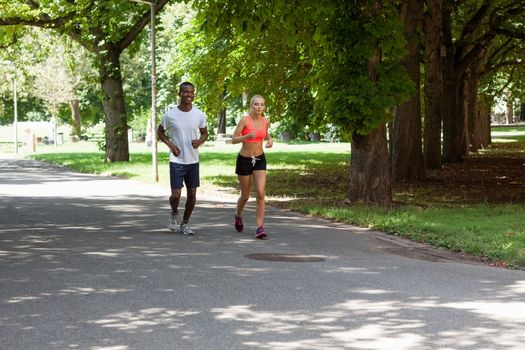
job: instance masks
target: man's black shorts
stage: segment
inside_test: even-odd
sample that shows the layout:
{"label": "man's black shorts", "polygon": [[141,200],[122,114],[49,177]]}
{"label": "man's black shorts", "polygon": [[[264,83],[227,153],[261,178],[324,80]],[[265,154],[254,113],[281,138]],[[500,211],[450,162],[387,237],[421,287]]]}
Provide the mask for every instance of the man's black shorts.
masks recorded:
{"label": "man's black shorts", "polygon": [[264,152],[263,154],[253,157],[244,157],[239,154],[237,158],[236,165],[236,171],[235,171],[237,175],[246,176],[252,174],[254,170],[266,170],[266,160]]}

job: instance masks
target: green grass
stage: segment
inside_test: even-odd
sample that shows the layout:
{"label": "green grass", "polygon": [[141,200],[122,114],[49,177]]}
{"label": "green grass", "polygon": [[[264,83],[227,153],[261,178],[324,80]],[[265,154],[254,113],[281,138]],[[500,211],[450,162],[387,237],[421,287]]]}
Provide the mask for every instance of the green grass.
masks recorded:
{"label": "green grass", "polygon": [[[418,204],[423,201],[425,205],[411,206],[408,196],[394,193],[394,198],[403,198],[403,204],[389,209],[370,206],[344,206],[343,202],[347,188],[350,152],[348,143],[304,143],[288,144],[276,143],[274,148],[266,152],[269,166],[267,192],[269,203],[301,212],[387,232],[449,250],[471,254],[489,259],[499,264],[517,268],[525,268],[525,208],[521,205],[462,205],[451,203],[444,205],[434,201],[431,195],[415,187],[413,195],[418,197]],[[65,144],[59,147],[50,146],[40,147],[32,158],[65,165],[82,172],[120,176],[152,183],[151,151],[142,145],[132,144],[129,163],[103,163],[103,153],[96,150],[96,146],[88,142]],[[215,145],[211,142],[201,149],[201,168],[202,184],[201,193],[219,189],[222,195],[237,196],[237,180],[234,173],[235,159],[240,145]],[[164,146],[159,143],[159,175],[161,183],[168,186],[168,155]]]}
{"label": "green grass", "polygon": [[511,125],[507,126],[494,126],[490,129],[492,133],[497,132],[506,132],[508,133],[521,132],[525,133],[525,125],[522,126],[518,125]]}
{"label": "green grass", "polygon": [[370,206],[345,206],[323,205],[312,203],[292,203],[288,206],[294,210],[390,233],[420,242],[426,242],[436,247],[458,252],[466,253],[487,258],[502,265],[519,268],[525,267],[525,208],[521,205],[476,205],[459,207],[431,207],[423,209],[409,206],[390,209]]}
{"label": "green grass", "polygon": [[491,129],[492,141],[497,142],[503,143],[516,142],[525,143],[525,126],[500,126],[498,127],[494,127]]}

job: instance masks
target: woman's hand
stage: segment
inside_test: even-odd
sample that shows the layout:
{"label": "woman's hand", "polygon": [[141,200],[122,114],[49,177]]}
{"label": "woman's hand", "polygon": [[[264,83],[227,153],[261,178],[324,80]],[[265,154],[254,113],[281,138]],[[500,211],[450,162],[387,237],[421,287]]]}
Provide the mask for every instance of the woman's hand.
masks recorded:
{"label": "woman's hand", "polygon": [[273,145],[273,139],[270,138],[267,142],[265,146],[267,148],[271,148]]}

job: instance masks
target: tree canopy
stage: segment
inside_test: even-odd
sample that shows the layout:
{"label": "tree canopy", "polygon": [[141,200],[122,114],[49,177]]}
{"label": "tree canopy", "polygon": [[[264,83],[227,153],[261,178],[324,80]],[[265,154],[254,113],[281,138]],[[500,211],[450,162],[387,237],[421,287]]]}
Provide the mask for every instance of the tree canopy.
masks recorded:
{"label": "tree canopy", "polygon": [[[523,36],[525,3],[521,0],[428,0],[422,4],[420,15],[428,16],[429,8],[435,8],[443,20],[434,21],[433,36],[414,27],[415,40],[405,34],[408,28],[400,13],[410,1],[324,0],[315,2],[304,0],[256,0],[248,3],[231,0],[196,0],[192,2],[161,0],[155,6],[158,19],[157,36],[159,91],[158,101],[161,108],[176,101],[176,86],[183,80],[192,80],[197,88],[197,104],[207,112],[211,126],[220,118],[222,126],[227,112],[240,117],[246,95],[260,93],[268,100],[268,113],[276,130],[300,133],[336,127],[346,140],[352,140],[352,156],[362,150],[375,150],[375,154],[361,154],[360,160],[373,159],[390,150],[383,146],[385,125],[392,121],[396,107],[408,100],[419,106],[417,74],[424,71],[426,78],[432,69],[427,59],[423,68],[420,55],[434,55],[433,64],[441,65],[432,79],[425,81],[425,91],[435,91],[435,100],[441,107],[435,110],[435,158],[441,159],[441,120],[444,126],[444,156],[450,160],[458,159],[468,142],[476,138],[477,91],[493,96],[500,94],[523,100]],[[89,58],[92,70],[96,70],[99,88],[86,84],[75,90],[82,106],[101,101],[106,125],[106,159],[110,161],[129,160],[127,128],[143,126],[150,113],[149,40],[143,29],[150,23],[149,6],[130,1],[68,0],[0,1],[0,35],[1,57],[25,65],[21,49],[30,33],[29,26],[45,28],[80,44],[84,51],[76,47],[76,57]],[[70,64],[82,61],[67,59],[67,49],[64,63],[68,72],[78,77],[79,71]],[[408,78],[405,60],[409,51],[416,68],[409,70],[414,77]],[[22,92],[41,102],[50,99],[36,90],[31,91]],[[47,53],[36,60],[42,72],[53,54]],[[423,38],[437,42],[430,52],[423,50]],[[0,94],[9,95],[9,86],[0,83]],[[12,76],[12,68],[1,72],[9,80]],[[36,79],[37,74],[24,74],[21,79]],[[419,108],[411,120],[421,120]],[[363,170],[364,175],[383,169]],[[374,182],[391,181],[385,176]],[[426,90],[432,83],[436,80],[435,89]],[[362,174],[349,174],[357,179]]]}
{"label": "tree canopy", "polygon": [[[354,132],[366,134],[392,117],[389,110],[413,91],[413,87],[398,61],[405,52],[399,17],[396,13],[395,1],[385,1],[379,16],[367,12],[367,1],[358,2],[338,1],[268,1],[260,0],[247,5],[234,1],[196,1],[195,5],[199,12],[198,20],[207,33],[212,33],[214,49],[197,58],[219,56],[229,90],[239,89],[260,92],[272,99],[277,109],[284,111],[294,100],[293,96],[304,94],[314,101],[315,115],[323,121],[316,124],[332,123],[341,127],[348,136]],[[372,81],[367,73],[367,62],[377,45],[381,45],[382,59],[377,67],[378,81]],[[289,100],[283,96],[292,96]]]}
{"label": "tree canopy", "polygon": [[[123,50],[130,46],[145,26],[150,22],[149,7],[131,1],[83,0],[79,1],[55,0],[23,1],[11,1],[1,0],[0,5],[0,26],[11,28],[14,34],[22,26],[35,26],[54,30],[59,33],[69,36],[93,54],[95,65],[98,71],[103,97],[106,130],[105,158],[109,161],[129,161],[129,152],[127,134],[128,126],[122,82],[120,59]],[[168,0],[158,0],[155,5],[155,13],[159,12],[168,2]]]}

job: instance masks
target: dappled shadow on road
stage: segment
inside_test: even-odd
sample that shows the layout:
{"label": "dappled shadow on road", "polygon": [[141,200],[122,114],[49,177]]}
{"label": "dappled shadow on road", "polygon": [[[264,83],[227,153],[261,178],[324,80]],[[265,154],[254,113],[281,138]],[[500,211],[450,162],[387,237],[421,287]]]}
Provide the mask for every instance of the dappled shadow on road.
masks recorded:
{"label": "dappled shadow on road", "polygon": [[[166,230],[167,190],[109,178],[71,173],[62,168],[48,166],[38,162],[2,160],[0,178],[0,336],[6,349],[236,349],[490,349],[520,349],[525,341],[525,276],[522,272],[459,264],[421,252],[407,254],[387,240],[378,240],[366,230],[313,219],[290,212],[267,208],[266,226],[271,238],[263,242],[253,238],[255,215],[252,201],[244,214],[246,233],[237,233],[232,226],[235,201],[199,201],[191,222],[198,235],[190,238]],[[252,260],[246,257],[265,254],[286,254],[321,258],[294,262]]]}
{"label": "dappled shadow on road", "polygon": [[[19,159],[1,159],[2,165],[0,175],[0,184],[7,185],[37,185],[43,183],[55,182],[88,181],[96,181],[104,177],[92,175],[82,174],[75,174],[75,179],[71,179],[70,172],[67,168],[59,166],[54,166],[33,160]],[[13,176],[20,168],[24,168],[24,177]]]}
{"label": "dappled shadow on road", "polygon": [[[66,349],[323,349],[519,349],[525,341],[525,276],[517,271],[506,271],[472,266],[469,275],[455,275],[454,265],[409,259],[394,260],[379,244],[370,246],[355,239],[346,226],[329,224],[269,208],[267,221],[271,239],[257,242],[251,235],[254,218],[253,207],[249,206],[246,216],[247,234],[232,231],[233,203],[199,201],[192,223],[199,235],[192,237],[169,233],[165,228],[167,202],[157,196],[128,196],[88,198],[34,197],[0,198],[2,229],[0,235],[0,333],[6,348]],[[249,260],[244,257],[250,253],[291,253],[322,256],[325,261],[306,263]],[[510,274],[503,285],[498,274]],[[326,240],[312,240],[317,235],[326,235]]]}
{"label": "dappled shadow on road", "polygon": [[[396,292],[381,290],[354,290],[352,298],[342,302],[329,305],[317,310],[285,311],[260,310],[256,305],[237,305],[225,308],[217,308],[212,310],[220,321],[236,321],[238,328],[237,332],[253,339],[245,344],[263,349],[435,349],[439,348],[456,349],[477,349],[481,348],[494,349],[518,349],[524,339],[523,335],[514,336],[509,332],[516,331],[525,324],[522,313],[524,306],[522,302],[513,303],[503,299],[489,303],[473,301],[444,302],[436,297],[415,297],[401,301]],[[282,335],[281,339],[264,342],[257,341],[256,335],[263,333],[276,333]],[[492,329],[491,320],[495,323],[506,322],[509,333],[501,333]],[[466,316],[476,320],[468,326],[460,322]],[[420,317],[433,309],[433,319],[430,320]],[[302,338],[295,337],[296,333],[309,335]],[[380,298],[374,297],[382,294],[389,294]],[[510,291],[517,286],[509,286]]]}

